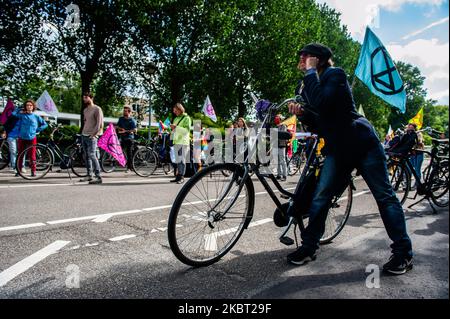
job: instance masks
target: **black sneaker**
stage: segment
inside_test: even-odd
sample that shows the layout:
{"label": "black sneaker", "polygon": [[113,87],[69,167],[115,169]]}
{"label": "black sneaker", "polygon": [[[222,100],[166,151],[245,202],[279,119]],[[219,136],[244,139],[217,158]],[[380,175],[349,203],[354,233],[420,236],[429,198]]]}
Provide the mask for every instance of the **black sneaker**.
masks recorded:
{"label": "black sneaker", "polygon": [[82,178],[78,181],[81,182],[89,182],[93,180],[94,179],[90,176],[87,176]]}
{"label": "black sneaker", "polygon": [[316,257],[315,253],[311,253],[311,252],[302,247],[299,247],[296,251],[292,253],[287,256],[287,261],[292,264],[297,265],[303,265],[308,262],[316,259]]}
{"label": "black sneaker", "polygon": [[407,257],[395,255],[392,255],[387,263],[383,265],[383,271],[392,274],[396,275],[400,275],[405,273],[413,268],[412,257]]}
{"label": "black sneaker", "polygon": [[179,175],[176,175],[175,179],[169,181],[172,183],[177,183],[183,178]]}
{"label": "black sneaker", "polygon": [[181,184],[184,183],[184,179],[182,176],[177,182],[177,184]]}
{"label": "black sneaker", "polygon": [[89,184],[102,184],[102,178],[100,177],[96,177],[96,178],[90,181],[89,180]]}

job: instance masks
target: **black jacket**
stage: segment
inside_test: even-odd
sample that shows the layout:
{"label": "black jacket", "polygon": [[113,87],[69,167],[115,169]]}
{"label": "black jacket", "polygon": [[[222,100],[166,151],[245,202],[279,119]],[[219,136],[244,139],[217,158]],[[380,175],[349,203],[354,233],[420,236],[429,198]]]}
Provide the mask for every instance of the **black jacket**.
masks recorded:
{"label": "black jacket", "polygon": [[312,131],[325,139],[325,153],[340,156],[346,159],[359,159],[370,149],[380,143],[380,141],[375,130],[368,120],[356,112],[355,105],[350,87],[345,72],[339,68],[329,67],[321,73],[320,77],[315,73],[307,75],[299,85],[296,90],[296,95],[301,95],[306,103],[305,111],[304,115],[299,117],[299,120],[306,124]]}

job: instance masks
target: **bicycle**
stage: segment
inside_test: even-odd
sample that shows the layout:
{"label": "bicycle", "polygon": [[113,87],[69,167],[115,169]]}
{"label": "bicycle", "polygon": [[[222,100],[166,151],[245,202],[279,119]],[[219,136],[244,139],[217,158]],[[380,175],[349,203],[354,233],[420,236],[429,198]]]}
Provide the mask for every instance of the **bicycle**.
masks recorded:
{"label": "bicycle", "polygon": [[[113,157],[113,155],[106,151],[100,148],[100,158],[99,162],[101,170],[105,173],[111,173],[115,171],[118,166],[117,160]],[[132,154],[135,154],[138,150],[141,144],[138,141],[132,140]],[[128,162],[128,158],[126,153],[124,152],[123,155]]]}
{"label": "bicycle", "polygon": [[[297,140],[298,146],[296,152],[289,158],[287,163],[288,171],[288,175],[290,176],[294,176],[300,170],[302,166],[306,161],[308,142],[307,140]],[[312,135],[310,134],[307,136],[309,137]]]}
{"label": "bicycle", "polygon": [[1,170],[8,166],[10,162],[10,157],[9,146],[7,142],[7,139],[0,136],[0,170]]}
{"label": "bicycle", "polygon": [[[404,204],[411,189],[411,177],[414,176],[417,186],[415,197],[409,198],[414,200],[420,195],[424,197],[407,207],[411,208],[424,200],[428,201],[434,213],[437,213],[431,202],[440,207],[444,207],[448,206],[449,201],[448,197],[449,185],[448,139],[437,139],[432,137],[432,147],[431,152],[423,150],[418,150],[412,149],[403,154],[387,151],[388,158],[388,167],[392,173],[391,183],[401,203]],[[430,161],[423,172],[424,182],[422,182],[409,159],[413,152],[419,152],[430,156]],[[426,132],[430,135],[434,132],[440,133],[428,127],[417,132]]]}
{"label": "bicycle", "polygon": [[[168,223],[168,238],[171,250],[180,261],[188,265],[196,267],[211,265],[219,260],[236,244],[244,230],[248,228],[254,214],[255,198],[255,191],[253,182],[249,175],[251,169],[277,207],[274,216],[274,222],[279,227],[284,227],[279,237],[280,242],[286,245],[294,245],[294,240],[287,236],[290,229],[294,225],[295,241],[298,247],[296,230],[303,231],[308,223],[307,207],[303,207],[300,211],[294,205],[294,198],[312,198],[311,188],[317,181],[323,161],[321,157],[316,155],[318,143],[318,138],[314,135],[312,145],[298,184],[294,193],[289,192],[280,185],[271,171],[266,173],[260,171],[269,167],[258,160],[254,163],[248,162],[253,155],[249,153],[243,163],[220,163],[209,166],[201,170],[189,180],[185,184],[179,192],[170,211]],[[340,233],[348,219],[352,205],[353,181],[349,175],[349,180],[344,183],[342,189],[333,199],[327,219],[325,232],[320,241],[321,244],[329,243]],[[285,100],[280,104],[271,104],[262,122],[262,129],[258,129],[256,138],[249,138],[248,144],[250,148],[256,145],[265,130],[265,125],[278,109],[290,102],[298,102],[298,98]],[[289,202],[282,204],[279,200],[266,179],[270,180],[281,194],[289,197]],[[279,138],[290,139],[291,135],[284,132],[279,132]],[[222,174],[225,170],[229,174]]]}
{"label": "bicycle", "polygon": [[[23,178],[29,180],[37,180],[44,177],[53,168],[57,157],[59,160],[60,169],[66,169],[70,179],[71,177],[69,169],[78,177],[83,177],[87,176],[85,156],[82,147],[81,138],[81,134],[76,134],[74,142],[63,152],[55,142],[54,137],[55,133],[61,129],[62,125],[53,126],[51,134],[46,144],[39,143],[25,148],[18,156],[16,164],[17,173]],[[32,167],[32,163],[36,165],[36,171],[33,176],[33,173],[31,170],[26,173],[22,170],[18,168],[20,162],[25,163],[25,166]],[[33,152],[35,155],[35,159],[33,159]]]}
{"label": "bicycle", "polygon": [[136,174],[142,177],[147,177],[151,175],[155,172],[158,167],[161,167],[167,176],[172,170],[172,161],[171,163],[169,152],[166,146],[166,139],[169,135],[165,135],[160,141],[158,137],[155,137],[151,144],[149,144],[137,150],[133,157],[132,161],[132,165],[134,170]]}

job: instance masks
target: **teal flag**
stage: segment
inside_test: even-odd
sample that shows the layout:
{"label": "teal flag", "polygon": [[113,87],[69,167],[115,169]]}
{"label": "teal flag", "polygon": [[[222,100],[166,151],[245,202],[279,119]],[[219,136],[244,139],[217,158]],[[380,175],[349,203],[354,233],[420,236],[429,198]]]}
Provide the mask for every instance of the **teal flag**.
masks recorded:
{"label": "teal flag", "polygon": [[395,66],[389,54],[381,42],[373,32],[367,26],[364,40],[355,74],[361,81],[365,83],[372,93],[381,98],[389,104],[397,108],[404,114],[406,110],[406,92],[404,88],[403,82],[398,71]]}

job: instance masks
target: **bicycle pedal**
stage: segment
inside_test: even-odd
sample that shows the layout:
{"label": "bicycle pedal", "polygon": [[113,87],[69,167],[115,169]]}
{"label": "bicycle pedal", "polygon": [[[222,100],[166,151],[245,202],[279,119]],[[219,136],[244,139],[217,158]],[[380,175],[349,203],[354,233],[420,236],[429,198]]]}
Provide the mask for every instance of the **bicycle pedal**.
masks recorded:
{"label": "bicycle pedal", "polygon": [[294,244],[294,240],[292,238],[285,236],[280,238],[280,242],[284,244],[285,245],[289,246]]}

